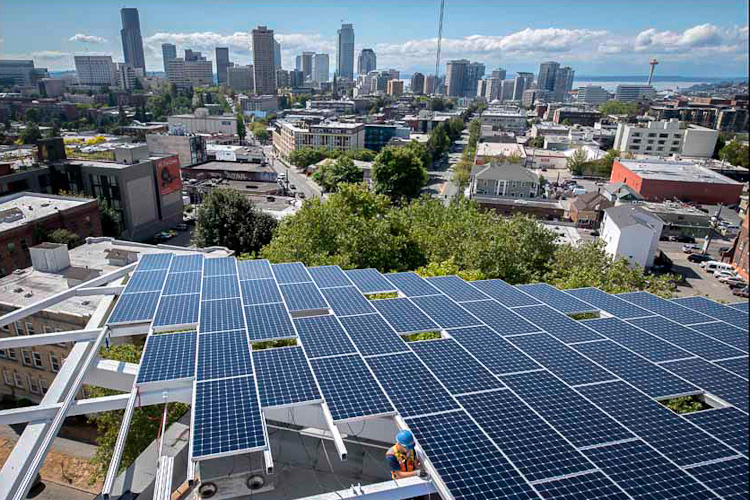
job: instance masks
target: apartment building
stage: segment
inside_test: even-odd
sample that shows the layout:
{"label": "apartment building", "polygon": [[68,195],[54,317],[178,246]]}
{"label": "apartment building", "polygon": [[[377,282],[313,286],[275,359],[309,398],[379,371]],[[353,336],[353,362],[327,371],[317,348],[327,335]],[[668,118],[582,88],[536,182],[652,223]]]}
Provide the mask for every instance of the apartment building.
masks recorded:
{"label": "apartment building", "polygon": [[673,118],[668,121],[652,121],[645,124],[632,124],[622,123],[618,124],[613,147],[621,152],[626,152],[659,156],[667,156],[679,154],[686,156],[711,158],[719,135],[719,131],[695,125],[689,125],[684,128],[679,120]]}
{"label": "apartment building", "polygon": [[325,122],[313,125],[283,121],[277,121],[273,134],[273,145],[275,154],[287,160],[291,152],[304,147],[321,147],[331,150],[347,151],[364,148],[365,140],[365,124],[358,123]]}
{"label": "apartment building", "polygon": [[237,132],[237,118],[232,115],[210,115],[208,109],[204,108],[197,108],[193,114],[186,114],[169,116],[167,119],[171,131],[175,131],[179,129],[190,134],[205,134],[227,136],[234,136]]}
{"label": "apartment building", "polygon": [[475,166],[472,170],[470,178],[470,191],[472,196],[514,198],[537,198],[539,193],[539,181],[536,175],[524,167],[522,163],[515,164],[503,163],[493,161],[487,164]]}

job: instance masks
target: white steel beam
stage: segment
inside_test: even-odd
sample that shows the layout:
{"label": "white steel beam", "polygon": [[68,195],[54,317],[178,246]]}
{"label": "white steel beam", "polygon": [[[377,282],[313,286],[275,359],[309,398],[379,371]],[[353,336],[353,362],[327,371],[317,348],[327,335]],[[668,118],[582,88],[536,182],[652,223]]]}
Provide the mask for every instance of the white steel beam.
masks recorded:
{"label": "white steel beam", "polygon": [[105,359],[99,359],[96,363],[89,368],[84,381],[85,384],[126,392],[130,392],[135,382],[138,371],[139,365],[132,363],[123,362]]}
{"label": "white steel beam", "polygon": [[130,421],[136,404],[136,400],[138,396],[138,392],[136,387],[132,387],[126,408],[122,418],[119,433],[113,451],[107,474],[101,492],[105,500],[109,500],[111,491],[115,481],[126,439],[129,432]]}
{"label": "white steel beam", "polygon": [[60,343],[82,341],[90,341],[95,339],[100,332],[100,329],[92,330],[85,329],[83,330],[77,330],[49,333],[38,334],[5,338],[0,339],[0,349],[19,348]]}
{"label": "white steel beam", "polygon": [[344,462],[347,458],[347,450],[343,440],[339,431],[333,420],[332,416],[328,407],[327,403],[321,403],[321,407],[324,419],[328,427],[340,458]]}
{"label": "white steel beam", "polygon": [[269,444],[269,448],[263,451],[264,460],[266,469],[266,474],[274,474],[274,466],[272,454],[270,448],[270,442]]}
{"label": "white steel beam", "polygon": [[406,479],[393,480],[362,486],[353,486],[349,489],[336,491],[312,496],[299,499],[297,500],[344,500],[348,499],[365,500],[394,500],[424,497],[438,493],[433,484],[416,477],[404,478]]}
{"label": "white steel beam", "polygon": [[76,296],[106,295],[117,295],[121,294],[125,287],[124,285],[115,285],[111,286],[100,286],[96,287],[92,286],[76,289]]}

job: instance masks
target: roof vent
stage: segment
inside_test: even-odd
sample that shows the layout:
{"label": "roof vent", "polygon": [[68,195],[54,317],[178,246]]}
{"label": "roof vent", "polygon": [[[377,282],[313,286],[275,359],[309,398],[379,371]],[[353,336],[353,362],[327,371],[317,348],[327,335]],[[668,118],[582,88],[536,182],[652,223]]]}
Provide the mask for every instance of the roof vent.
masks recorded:
{"label": "roof vent", "polygon": [[24,294],[25,299],[26,298],[29,298],[33,296],[33,291],[30,291]]}
{"label": "roof vent", "polygon": [[15,275],[22,275],[26,273],[25,269],[16,269],[18,270],[14,270],[13,273]]}
{"label": "roof vent", "polygon": [[91,301],[89,300],[83,300],[82,303],[82,305],[86,306],[90,305]]}
{"label": "roof vent", "polygon": [[17,287],[13,289],[14,294],[15,293],[21,293],[25,290],[24,289],[20,287]]}

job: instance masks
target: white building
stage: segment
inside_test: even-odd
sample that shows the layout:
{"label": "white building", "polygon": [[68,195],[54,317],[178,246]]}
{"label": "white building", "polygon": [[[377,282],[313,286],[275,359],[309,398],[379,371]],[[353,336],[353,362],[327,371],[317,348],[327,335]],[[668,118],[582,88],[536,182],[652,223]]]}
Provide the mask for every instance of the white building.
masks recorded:
{"label": "white building", "polygon": [[711,158],[713,154],[720,132],[720,131],[697,125],[689,124],[686,130],[684,130],[681,153],[682,156]]}
{"label": "white building", "polygon": [[494,110],[490,108],[483,113],[480,118],[481,123],[485,125],[490,125],[497,129],[511,132],[522,133],[527,129],[527,117],[525,111],[514,111]]}
{"label": "white building", "polygon": [[116,68],[111,56],[74,56],[77,76],[80,84],[85,85],[116,85],[117,81]]}
{"label": "white building", "polygon": [[626,152],[659,156],[670,156],[676,154],[694,157],[711,157],[719,135],[719,131],[691,124],[688,128],[681,128],[680,120],[672,119],[668,121],[653,121],[645,125],[620,123],[618,126],[613,147],[623,153]]}
{"label": "white building", "polygon": [[319,83],[329,81],[329,58],[328,54],[315,54],[312,59],[312,80]]}
{"label": "white building", "polygon": [[577,102],[580,103],[592,105],[599,105],[605,103],[611,98],[611,94],[607,90],[600,86],[587,86],[583,87],[579,87],[577,95]]}
{"label": "white building", "polygon": [[192,60],[186,60],[183,58],[177,58],[167,61],[167,79],[178,87],[183,88],[194,86],[209,86],[213,85],[213,67],[212,62],[205,59],[206,57]]}
{"label": "white building", "polygon": [[179,130],[189,134],[215,134],[227,136],[232,136],[237,134],[237,117],[230,115],[209,115],[207,108],[197,108],[193,114],[175,115],[167,117],[170,131]]}
{"label": "white building", "polygon": [[286,160],[293,151],[306,147],[321,147],[331,150],[346,151],[364,148],[365,125],[360,123],[325,122],[314,125],[306,125],[299,123],[293,123],[281,120],[276,122],[273,134],[273,145],[275,153]]}
{"label": "white building", "polygon": [[605,242],[605,251],[614,258],[619,256],[628,260],[630,264],[648,268],[652,266],[658,250],[658,244],[664,224],[660,218],[647,212],[635,205],[625,204],[606,209],[603,218],[600,231],[600,238]]}
{"label": "white building", "polygon": [[617,85],[615,95],[615,100],[623,102],[628,102],[637,101],[644,98],[653,99],[656,95],[656,91],[652,85]]}

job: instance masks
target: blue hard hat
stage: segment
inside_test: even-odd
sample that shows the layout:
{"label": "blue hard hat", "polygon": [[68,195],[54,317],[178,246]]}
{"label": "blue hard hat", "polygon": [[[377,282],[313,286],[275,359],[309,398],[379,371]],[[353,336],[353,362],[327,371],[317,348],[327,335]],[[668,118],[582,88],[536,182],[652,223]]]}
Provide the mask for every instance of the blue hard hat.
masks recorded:
{"label": "blue hard hat", "polygon": [[414,436],[410,431],[406,430],[402,430],[396,434],[396,441],[401,445],[405,447],[409,450],[414,449],[415,445]]}

